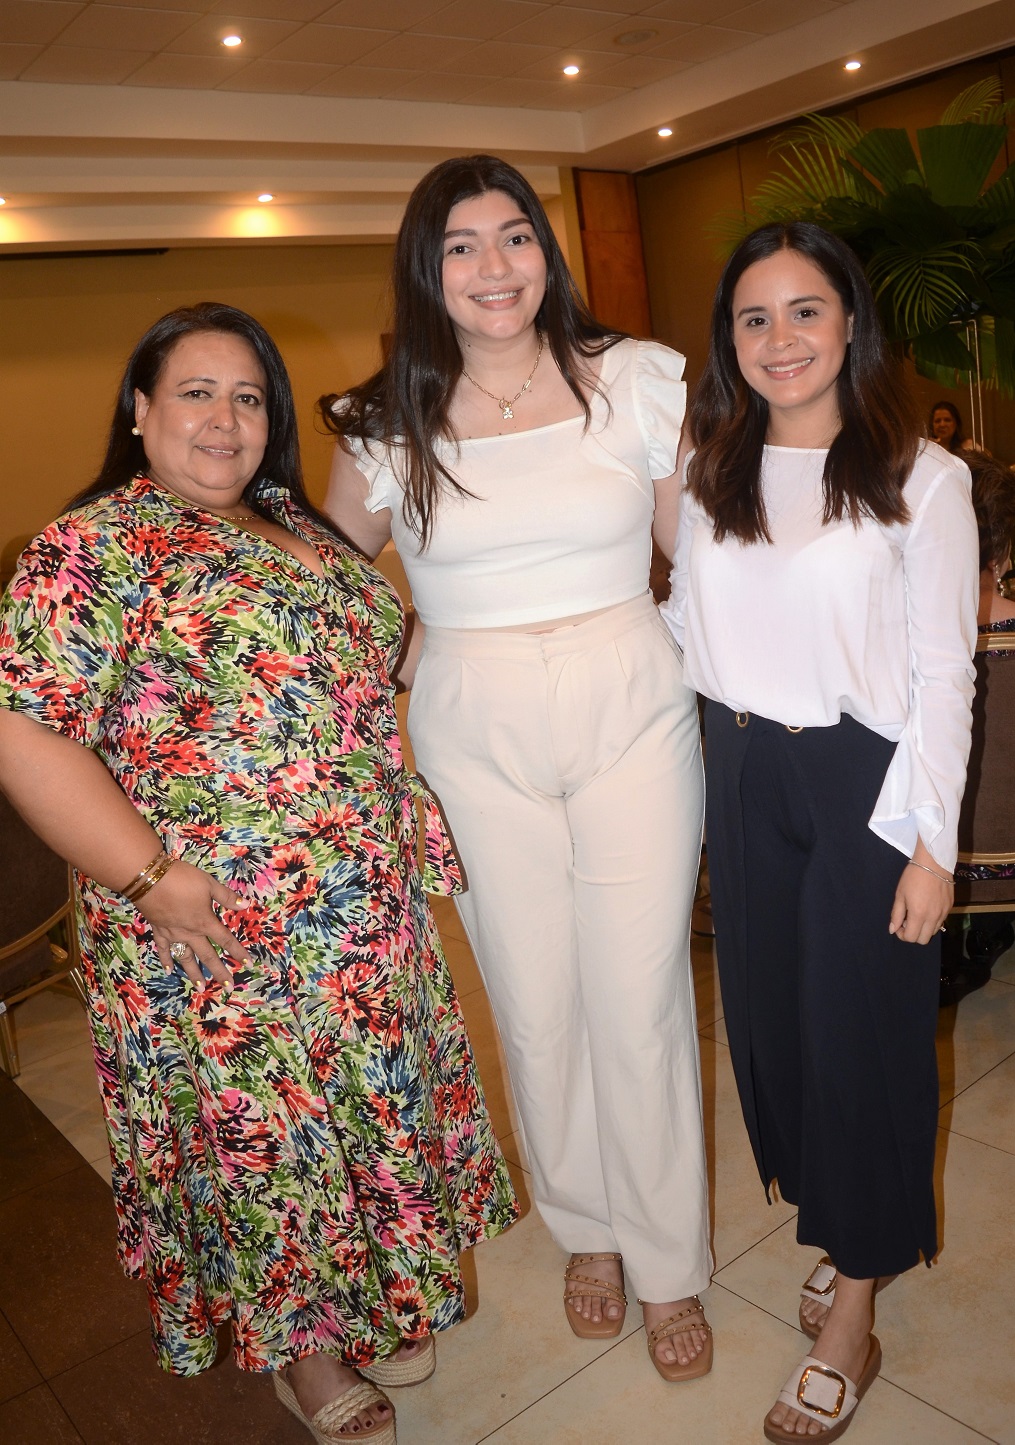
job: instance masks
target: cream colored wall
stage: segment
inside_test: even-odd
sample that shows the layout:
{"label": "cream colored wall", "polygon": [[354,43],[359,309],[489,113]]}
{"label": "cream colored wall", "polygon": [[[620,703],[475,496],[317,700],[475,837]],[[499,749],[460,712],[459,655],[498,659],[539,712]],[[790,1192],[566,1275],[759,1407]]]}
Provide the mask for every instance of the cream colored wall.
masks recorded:
{"label": "cream colored wall", "polygon": [[242,307],[260,320],[278,342],[291,372],[298,409],[308,488],[315,500],[322,498],[330,457],[331,441],[314,430],[313,407],[321,392],[340,390],[362,379],[380,363],[380,333],[387,327],[387,279],[391,253],[389,245],[299,246],[180,249],[163,255],[3,260],[0,265],[0,565],[6,573],[21,545],[59,513],[67,497],[92,478],[100,462],[118,381],[132,346],[149,324],[175,306],[211,299]]}
{"label": "cream colored wall", "polygon": [[[742,209],[746,200],[774,167],[769,148],[774,131],[726,145],[636,178],[654,334],[688,356],[687,377],[692,383],[700,374],[707,355],[709,320],[713,294],[722,266],[716,238],[708,232],[708,223],[721,212]],[[936,123],[947,105],[963,89],[986,76],[1000,77],[1007,97],[1015,99],[1015,57],[988,59],[964,65],[891,93],[866,99],[848,113],[867,129],[875,126],[915,128]],[[1015,403],[987,390],[984,394],[986,444],[1007,462],[1015,462]],[[968,388],[949,392],[919,376],[909,367],[910,381],[922,411],[944,396],[956,403],[968,426],[970,408]],[[1015,145],[1010,138],[1006,163],[1015,160]]]}

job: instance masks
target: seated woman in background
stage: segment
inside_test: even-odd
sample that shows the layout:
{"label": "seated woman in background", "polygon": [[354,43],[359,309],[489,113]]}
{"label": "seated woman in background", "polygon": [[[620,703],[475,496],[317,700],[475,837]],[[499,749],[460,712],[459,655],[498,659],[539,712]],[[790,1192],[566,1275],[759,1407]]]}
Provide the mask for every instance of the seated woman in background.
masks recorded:
{"label": "seated woman in background", "polygon": [[[217,1326],[230,1321],[238,1367],[272,1372],[278,1396],[321,1440],[395,1442],[391,1403],[360,1375],[394,1385],[424,1378],[434,1368],[432,1334],[461,1320],[465,1306],[457,1253],[512,1223],[517,1208],[484,1105],[465,1028],[423,890],[416,852],[417,781],[403,770],[390,681],[403,636],[400,603],[382,577],[347,548],[304,496],[290,382],[275,344],[251,316],[207,302],[165,315],[138,342],[122,381],[100,477],[25,551],[0,615],[0,785],[31,826],[78,870],[90,1021],[111,1150],[122,1266],[147,1282],[157,1360],[170,1373],[193,1376],[215,1363]],[[426,887],[452,892],[457,873],[429,804]]]}
{"label": "seated woman in background", "polygon": [[928,437],[936,442],[946,450],[955,453],[970,448],[972,444],[965,436],[960,412],[953,403],[943,400],[934,404],[930,411],[927,432]]}
{"label": "seated woman in background", "polygon": [[[1015,536],[1015,478],[1010,469],[982,451],[966,450],[962,456],[972,474],[972,498],[978,526],[980,574],[976,667],[977,677],[968,783],[961,810],[958,833],[960,853],[956,868],[956,904],[989,905],[995,895],[1001,904],[1015,893],[1015,863],[984,856],[984,838],[992,850],[1015,854],[1015,772],[1012,765],[1011,729],[1015,692],[1015,604],[1007,597],[1002,579],[1011,566],[1012,541]],[[963,994],[986,983],[999,956],[1015,944],[1014,915],[1002,907],[996,912],[973,912],[964,936],[956,920],[950,924],[942,959],[942,1003],[953,1003]]]}

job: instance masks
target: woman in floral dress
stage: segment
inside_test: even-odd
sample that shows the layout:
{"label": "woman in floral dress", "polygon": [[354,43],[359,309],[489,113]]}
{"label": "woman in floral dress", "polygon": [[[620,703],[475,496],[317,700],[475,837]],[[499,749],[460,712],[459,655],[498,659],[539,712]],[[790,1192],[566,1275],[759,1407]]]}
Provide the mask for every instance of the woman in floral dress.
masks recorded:
{"label": "woman in floral dress", "polygon": [[[164,316],[138,343],[122,383],[101,476],[26,549],[0,615],[0,784],[31,825],[77,868],[92,1035],[110,1141],[122,1266],[147,1282],[158,1362],[171,1373],[193,1376],[214,1363],[216,1327],[230,1320],[238,1366],[273,1373],[279,1396],[323,1440],[394,1441],[393,1409],[362,1373],[394,1385],[433,1370],[431,1335],[464,1316],[458,1251],[509,1226],[517,1208],[484,1105],[465,1028],[423,890],[454,892],[459,879],[435,808],[403,766],[391,695],[403,624],[399,601],[380,575],[344,545],[303,494],[291,391],[278,349],[245,313],[208,303]],[[426,824],[425,866],[417,858],[417,802]]]}

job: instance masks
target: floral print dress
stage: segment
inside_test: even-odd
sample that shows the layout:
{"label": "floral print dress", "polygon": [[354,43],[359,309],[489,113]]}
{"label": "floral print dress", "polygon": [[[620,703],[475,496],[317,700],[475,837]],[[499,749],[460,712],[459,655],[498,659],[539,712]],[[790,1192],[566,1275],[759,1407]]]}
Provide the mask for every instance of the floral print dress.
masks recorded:
{"label": "floral print dress", "polygon": [[458,1252],[513,1223],[518,1209],[484,1104],[465,1027],[422,886],[455,891],[455,866],[428,798],[426,865],[417,860],[417,804],[423,789],[403,768],[388,671],[400,647],[402,616],[397,598],[382,577],[268,484],[261,493],[275,519],[317,547],[325,574],[320,579],[286,552],[139,479],[58,519],[26,549],[0,615],[0,706],[22,712],[95,750],[170,851],[206,870],[240,895],[243,905],[221,915],[255,960],[234,968],[232,989],[162,970],[145,919],[118,895],[80,876],[82,954],[90,996],[90,1022],[112,1157],[120,1256],[126,1272],[147,1282],[157,1359],[171,1373],[193,1375],[214,1363],[216,1326],[231,1319],[236,1361],[244,1369],[267,1370],[320,1350],[361,1365],[464,1317]]}

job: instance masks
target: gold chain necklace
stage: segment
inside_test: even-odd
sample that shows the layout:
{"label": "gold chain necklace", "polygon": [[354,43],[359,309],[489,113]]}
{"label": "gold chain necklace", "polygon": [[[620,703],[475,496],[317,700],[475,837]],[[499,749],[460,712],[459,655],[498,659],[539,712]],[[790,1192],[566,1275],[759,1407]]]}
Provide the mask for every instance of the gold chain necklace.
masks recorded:
{"label": "gold chain necklace", "polygon": [[526,392],[531,388],[532,381],[539,364],[543,348],[543,337],[539,334],[537,356],[532,369],[522,386],[514,396],[509,399],[503,396],[499,397],[478,383],[463,366],[463,375],[474,386],[497,403],[501,410],[502,419],[507,420],[514,419],[513,404]]}

